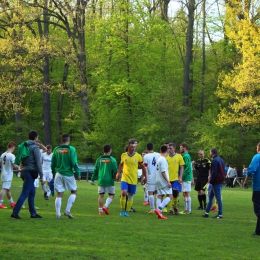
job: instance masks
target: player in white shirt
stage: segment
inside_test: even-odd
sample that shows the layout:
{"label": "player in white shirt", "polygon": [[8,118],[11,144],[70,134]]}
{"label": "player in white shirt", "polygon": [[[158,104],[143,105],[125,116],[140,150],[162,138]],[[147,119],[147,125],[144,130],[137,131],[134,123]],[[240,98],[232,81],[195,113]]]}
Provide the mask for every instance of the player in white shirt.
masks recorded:
{"label": "player in white shirt", "polygon": [[160,154],[158,153],[153,151],[153,143],[147,143],[147,145],[146,147],[148,152],[149,153],[144,156],[144,164],[147,169],[148,175],[147,173],[148,179],[146,184],[146,188],[148,192],[149,201],[150,205],[150,211],[148,211],[148,213],[153,214],[155,209],[154,204],[154,194],[156,190],[156,165],[157,161],[160,156]]}
{"label": "player in white shirt", "polygon": [[11,184],[13,177],[13,169],[18,169],[19,167],[18,165],[14,164],[15,158],[16,157],[12,154],[16,147],[16,143],[12,142],[9,142],[7,146],[7,151],[1,155],[0,159],[1,171],[2,189],[0,193],[0,209],[8,208],[4,206],[3,201],[6,194],[8,199],[10,203],[10,207],[14,207],[16,203],[16,202],[13,201],[11,194]]}
{"label": "player in white shirt", "polygon": [[47,201],[48,200],[51,192],[50,189],[50,181],[52,180],[53,176],[51,168],[52,152],[52,147],[51,145],[47,145],[46,148],[47,148],[47,152],[46,153],[42,153],[41,159],[42,165],[43,175],[43,179],[44,185],[43,183],[42,187],[44,191],[44,197]]}
{"label": "player in white shirt", "polygon": [[[168,149],[166,145],[162,145],[160,149],[160,156],[157,161],[156,168],[156,181],[157,199],[157,203],[158,207],[154,212],[157,214],[159,219],[167,219],[166,217],[162,215],[162,209],[167,206],[167,205],[172,199],[172,188],[171,184],[169,180],[168,168],[168,164],[166,158],[165,158],[167,154],[167,149]],[[163,199],[164,194],[166,197]]]}

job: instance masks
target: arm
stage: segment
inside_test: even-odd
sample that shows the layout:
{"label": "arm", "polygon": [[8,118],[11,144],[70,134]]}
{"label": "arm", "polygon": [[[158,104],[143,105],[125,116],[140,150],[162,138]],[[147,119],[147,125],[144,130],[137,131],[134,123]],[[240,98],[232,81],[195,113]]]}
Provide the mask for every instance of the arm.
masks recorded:
{"label": "arm", "polygon": [[143,163],[139,164],[142,170],[142,182],[141,183],[145,184],[147,181],[147,172],[145,167]]}
{"label": "arm", "polygon": [[55,149],[52,156],[51,164],[51,168],[53,176],[53,178],[55,178],[56,172],[55,167],[56,169],[56,154]]}
{"label": "arm", "polygon": [[171,188],[171,184],[166,175],[165,171],[161,172],[161,173],[163,177],[166,181],[169,188]]}
{"label": "arm", "polygon": [[41,141],[39,141],[38,139],[37,144],[43,151],[43,152],[47,152],[47,148],[43,145]]}
{"label": "arm", "polygon": [[98,175],[99,167],[98,163],[99,159],[97,160],[96,161],[93,172],[92,174],[90,183],[93,185],[94,185],[95,176]]}
{"label": "arm", "polygon": [[218,162],[215,160],[213,160],[211,164],[212,169],[211,174],[210,180],[210,184],[212,184],[212,183],[215,179],[217,175],[218,169]]}
{"label": "arm", "polygon": [[35,162],[38,174],[40,175],[40,179],[42,183],[43,174],[42,171],[41,157],[41,153],[38,147],[36,147],[33,149],[34,159],[35,157]]}
{"label": "arm", "polygon": [[80,170],[78,166],[77,156],[76,149],[74,147],[70,147],[71,151],[72,149],[71,158],[72,166],[75,171],[76,171],[78,178],[77,176],[77,180],[80,180],[81,178],[81,174]]}
{"label": "arm", "polygon": [[117,173],[115,177],[116,181],[120,180],[119,179],[119,177],[122,171],[123,167],[123,163],[120,163],[118,169]]}
{"label": "arm", "polygon": [[182,183],[182,177],[183,175],[184,167],[185,166],[181,165],[179,171],[180,169],[179,182],[180,183]]}

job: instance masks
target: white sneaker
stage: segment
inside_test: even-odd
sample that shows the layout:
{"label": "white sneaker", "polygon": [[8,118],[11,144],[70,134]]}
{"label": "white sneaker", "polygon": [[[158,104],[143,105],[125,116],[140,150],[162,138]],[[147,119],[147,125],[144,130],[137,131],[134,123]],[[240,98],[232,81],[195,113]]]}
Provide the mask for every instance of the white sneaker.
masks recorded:
{"label": "white sneaker", "polygon": [[64,214],[64,215],[69,217],[70,219],[74,219],[74,218],[70,212],[69,211],[65,211]]}

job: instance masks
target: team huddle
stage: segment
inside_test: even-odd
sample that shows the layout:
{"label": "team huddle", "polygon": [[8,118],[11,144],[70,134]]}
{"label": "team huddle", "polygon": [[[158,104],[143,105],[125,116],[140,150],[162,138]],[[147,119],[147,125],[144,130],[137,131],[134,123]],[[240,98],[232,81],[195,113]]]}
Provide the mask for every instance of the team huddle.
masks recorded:
{"label": "team huddle", "polygon": [[[206,209],[202,217],[207,217],[215,195],[220,209],[217,218],[222,218],[222,208],[221,193],[213,188],[221,179],[218,172],[222,172],[223,160],[217,156],[216,148],[211,149],[212,156],[221,159],[213,163],[216,172],[209,175],[210,163],[208,159],[192,162],[188,149],[187,143],[181,143],[180,148],[180,153],[176,153],[176,147],[174,143],[166,143],[160,147],[160,153],[155,152],[152,142],[147,143],[145,152],[141,155],[136,152],[137,143],[136,139],[130,139],[126,148],[126,152],[122,153],[119,167],[115,158],[111,156],[112,147],[108,144],[103,147],[105,153],[97,159],[91,179],[91,184],[94,184],[95,177],[98,176],[98,206],[100,215],[109,215],[109,206],[114,199],[115,191],[114,181],[121,179],[120,216],[129,218],[129,212],[133,211],[133,199],[136,192],[138,180],[138,169],[142,170],[141,182],[145,187],[150,208],[148,213],[157,215],[159,219],[168,219],[163,214],[163,210],[167,208],[169,215],[191,214],[191,185],[193,181],[193,168],[203,172],[198,176],[195,188],[198,192],[198,197],[200,204],[199,209]],[[21,219],[19,213],[27,197],[31,218],[43,218],[37,214],[34,203],[35,189],[39,177],[44,193],[44,197],[47,201],[51,193],[56,192],[55,206],[57,219],[61,218],[62,199],[64,191],[69,190],[71,193],[68,199],[64,215],[72,219],[71,209],[76,199],[77,191],[76,180],[80,180],[81,173],[78,166],[76,149],[70,145],[70,136],[66,134],[61,135],[61,144],[52,151],[51,145],[44,146],[38,139],[38,133],[33,130],[29,132],[29,139],[18,146],[18,152],[16,157],[12,154],[17,145],[13,142],[8,142],[7,151],[0,157],[1,169],[2,189],[0,193],[0,208],[6,208],[2,202],[6,194],[13,209],[12,219]],[[15,203],[11,195],[11,183],[13,175],[13,169],[20,170],[23,181],[23,188],[20,196]],[[213,191],[208,204],[206,206],[205,187],[207,183],[212,184]],[[183,192],[184,202],[184,211],[178,212],[179,192]],[[109,195],[103,203],[105,193]],[[75,171],[77,178],[73,176]]]}

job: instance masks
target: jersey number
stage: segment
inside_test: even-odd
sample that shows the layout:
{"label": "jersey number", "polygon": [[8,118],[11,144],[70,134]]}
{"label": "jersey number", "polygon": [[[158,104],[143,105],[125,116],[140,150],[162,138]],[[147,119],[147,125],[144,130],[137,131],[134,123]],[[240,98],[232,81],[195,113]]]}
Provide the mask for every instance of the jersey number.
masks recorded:
{"label": "jersey number", "polygon": [[156,165],[156,161],[155,157],[153,157],[152,164],[154,167]]}

